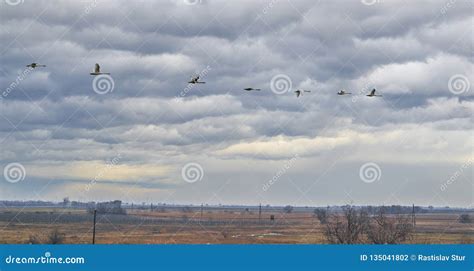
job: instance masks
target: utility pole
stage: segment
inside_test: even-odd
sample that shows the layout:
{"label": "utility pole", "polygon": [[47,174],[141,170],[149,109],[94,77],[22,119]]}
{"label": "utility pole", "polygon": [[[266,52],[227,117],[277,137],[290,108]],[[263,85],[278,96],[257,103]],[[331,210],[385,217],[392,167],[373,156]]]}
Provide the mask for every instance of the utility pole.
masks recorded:
{"label": "utility pole", "polygon": [[95,244],[96,227],[96,218],[97,210],[94,210],[93,226],[93,235],[92,244]]}
{"label": "utility pole", "polygon": [[202,222],[203,216],[203,204],[201,204],[200,215],[200,219]]}
{"label": "utility pole", "polygon": [[415,230],[416,225],[416,221],[415,210],[415,206],[413,203],[412,212],[412,219],[413,227]]}
{"label": "utility pole", "polygon": [[259,222],[261,220],[262,206],[260,202],[259,209]]}

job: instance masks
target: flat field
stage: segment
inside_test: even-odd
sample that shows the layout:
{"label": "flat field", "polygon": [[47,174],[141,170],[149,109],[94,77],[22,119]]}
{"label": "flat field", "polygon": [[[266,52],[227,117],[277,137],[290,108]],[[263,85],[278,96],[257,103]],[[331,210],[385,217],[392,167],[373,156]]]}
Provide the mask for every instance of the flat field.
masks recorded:
{"label": "flat field", "polygon": [[[288,213],[268,210],[263,211],[259,219],[258,212],[239,210],[221,210],[217,208],[207,208],[204,212],[196,211],[163,210],[159,211],[141,210],[127,210],[127,215],[97,214],[96,235],[96,243],[101,244],[258,244],[320,244],[327,243],[324,233],[325,227],[313,215],[312,211]],[[0,210],[0,242],[11,244],[28,243],[32,238],[41,243],[49,243],[49,235],[56,230],[61,234],[64,243],[79,244],[87,244],[92,242],[93,222],[93,215],[82,209],[52,208],[11,208]],[[474,224],[466,224],[458,222],[459,214],[453,213],[429,213],[416,215],[416,231],[413,238],[406,243],[429,244],[448,244],[473,243]],[[274,220],[269,219],[274,215]]]}

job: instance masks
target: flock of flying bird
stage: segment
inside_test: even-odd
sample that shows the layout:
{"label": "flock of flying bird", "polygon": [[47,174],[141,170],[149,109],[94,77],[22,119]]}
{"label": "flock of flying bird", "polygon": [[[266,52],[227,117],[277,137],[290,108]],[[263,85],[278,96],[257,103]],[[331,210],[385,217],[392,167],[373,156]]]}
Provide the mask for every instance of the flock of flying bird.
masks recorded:
{"label": "flock of flying bird", "polygon": [[[94,71],[89,74],[92,75],[110,75],[110,73],[105,73],[100,71],[100,66],[97,62],[95,65]],[[201,76],[197,75],[192,77],[191,76],[191,80],[187,82],[189,83],[187,84],[204,84],[207,82],[199,81],[200,77]],[[293,92],[295,93],[297,98],[301,96],[304,93],[308,93],[312,91],[306,90],[301,90],[299,89]],[[46,67],[46,65],[36,63],[32,63],[27,65],[27,67],[34,68],[32,69],[39,67]],[[383,95],[376,94],[376,89],[372,89],[372,91],[368,94],[365,96],[372,97],[380,97]],[[347,92],[345,90],[341,90],[337,92],[337,95],[343,96],[344,95],[350,95],[353,93]],[[248,87],[249,88],[245,88],[242,90],[249,91],[261,91],[261,89],[260,88],[256,88]]]}
{"label": "flock of flying bird", "polygon": [[[194,75],[188,83],[191,84],[204,84],[207,82],[199,81],[200,77],[201,76],[197,75],[195,77]],[[307,90],[303,90],[297,89],[299,90],[294,91],[296,95],[297,98],[301,96],[301,95],[306,92],[308,93],[312,91]],[[373,89],[370,93],[365,96],[372,97],[381,97],[382,95],[375,94],[376,90],[377,89]],[[260,88],[256,88],[248,87],[249,88],[245,88],[242,90],[249,91],[261,91],[261,89]],[[344,90],[340,90],[337,94],[342,96],[343,95],[350,95],[353,93],[347,92]]]}

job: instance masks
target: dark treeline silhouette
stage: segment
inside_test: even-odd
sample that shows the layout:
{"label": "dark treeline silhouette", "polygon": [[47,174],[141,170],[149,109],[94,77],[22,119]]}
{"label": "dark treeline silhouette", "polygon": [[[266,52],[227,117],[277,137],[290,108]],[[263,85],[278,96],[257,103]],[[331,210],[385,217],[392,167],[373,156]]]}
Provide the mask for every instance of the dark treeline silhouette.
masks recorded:
{"label": "dark treeline silhouette", "polygon": [[[66,197],[63,201],[59,202],[47,201],[0,201],[0,208],[13,207],[41,207],[64,208],[95,209],[106,209],[118,201],[90,202],[71,201]],[[125,210],[129,209],[142,210],[159,211],[163,212],[168,211],[172,211],[195,212],[201,210],[201,204],[196,205],[190,204],[177,204],[155,203],[121,203],[121,208]],[[316,209],[321,210],[325,210],[333,212],[343,212],[344,206],[328,206],[324,207],[296,206],[289,205],[281,206],[262,205],[262,209],[268,211],[289,213],[312,212]],[[355,209],[363,211],[370,215],[378,214],[382,208],[386,214],[411,214],[413,211],[413,206],[392,205],[382,206],[373,206],[367,205],[365,206],[354,206]],[[415,213],[456,213],[468,211],[474,211],[474,209],[462,208],[438,207],[427,206],[414,206]],[[227,211],[240,210],[247,210],[247,212],[258,212],[260,205],[214,205],[204,204],[202,208],[217,210]]]}
{"label": "dark treeline silhouette", "polygon": [[101,202],[94,204],[89,204],[87,208],[87,211],[92,214],[95,211],[100,214],[126,214],[126,210],[122,207],[122,203],[119,199],[114,201],[106,202]]}

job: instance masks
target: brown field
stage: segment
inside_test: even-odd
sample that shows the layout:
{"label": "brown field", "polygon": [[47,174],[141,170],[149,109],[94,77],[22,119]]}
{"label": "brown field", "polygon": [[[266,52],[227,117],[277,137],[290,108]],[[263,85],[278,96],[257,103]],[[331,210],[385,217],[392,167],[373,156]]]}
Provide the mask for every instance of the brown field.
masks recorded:
{"label": "brown field", "polygon": [[[101,244],[241,244],[318,244],[327,243],[323,233],[325,226],[320,224],[311,211],[305,212],[286,213],[266,211],[262,213],[260,221],[258,212],[219,210],[207,210],[202,213],[198,211],[185,212],[177,210],[164,211],[160,212],[145,210],[128,210],[126,215],[97,215],[96,243]],[[92,226],[93,216],[84,210],[78,209],[44,208],[14,208],[0,210],[0,243],[27,243],[31,235],[46,244],[49,233],[56,229],[64,236],[64,243],[83,244],[89,244],[92,240]],[[416,222],[416,232],[413,238],[407,243],[430,244],[448,244],[473,243],[473,224],[463,224],[458,222],[459,214],[451,213],[431,213],[427,214],[417,214]],[[270,221],[270,215],[275,215],[275,221]]]}

